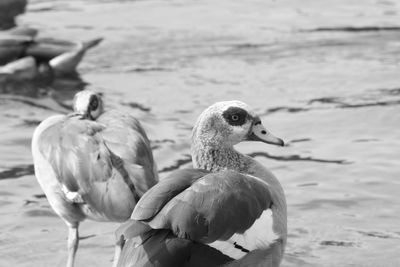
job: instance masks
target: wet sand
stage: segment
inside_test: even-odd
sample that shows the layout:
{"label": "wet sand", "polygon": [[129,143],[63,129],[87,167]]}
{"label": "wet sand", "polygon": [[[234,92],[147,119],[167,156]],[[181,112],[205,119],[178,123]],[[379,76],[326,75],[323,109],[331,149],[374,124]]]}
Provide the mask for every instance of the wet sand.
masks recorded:
{"label": "wet sand", "polygon": [[[273,171],[283,184],[288,202],[289,230],[288,245],[282,266],[400,266],[400,184],[399,180],[400,136],[400,3],[386,0],[376,1],[306,1],[204,1],[57,1],[35,0],[30,2],[26,13],[18,19],[18,23],[38,28],[42,36],[84,40],[99,36],[107,38],[102,44],[88,53],[79,69],[86,86],[103,92],[108,108],[118,108],[135,115],[142,121],[152,142],[161,177],[175,169],[189,165],[189,136],[194,121],[204,108],[219,100],[239,99],[255,107],[269,130],[290,144],[283,148],[253,143],[240,144],[237,149],[253,156]],[[50,208],[33,175],[30,141],[33,130],[41,120],[55,113],[66,113],[72,96],[83,84],[79,81],[60,80],[48,88],[38,88],[30,84],[0,85],[0,240],[0,266],[65,266],[67,227]],[[113,254],[113,233],[117,224],[86,221],[81,226],[81,239],[77,257],[77,266],[110,266]]]}

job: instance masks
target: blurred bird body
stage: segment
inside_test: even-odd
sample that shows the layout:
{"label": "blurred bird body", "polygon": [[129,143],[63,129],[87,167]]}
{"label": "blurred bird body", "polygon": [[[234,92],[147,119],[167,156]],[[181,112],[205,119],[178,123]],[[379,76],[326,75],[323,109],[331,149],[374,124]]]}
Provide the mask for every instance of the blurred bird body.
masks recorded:
{"label": "blurred bird body", "polygon": [[83,91],[77,94],[75,103],[89,95],[85,110],[75,108],[75,112],[67,115],[55,115],[43,121],[35,130],[32,141],[32,151],[34,160],[35,174],[53,209],[66,223],[70,229],[69,244],[69,257],[67,266],[73,266],[76,251],[78,244],[78,234],[77,229],[80,222],[87,218],[99,221],[108,221],[123,222],[129,218],[139,198],[158,181],[158,177],[149,141],[139,122],[131,116],[114,110],[103,112],[102,102],[99,96],[89,91]]}

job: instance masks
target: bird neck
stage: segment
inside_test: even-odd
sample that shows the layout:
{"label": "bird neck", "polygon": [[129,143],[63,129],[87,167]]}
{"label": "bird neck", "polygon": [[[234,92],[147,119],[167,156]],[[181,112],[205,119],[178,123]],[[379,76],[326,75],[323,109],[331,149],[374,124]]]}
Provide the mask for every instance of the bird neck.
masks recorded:
{"label": "bird neck", "polygon": [[232,146],[226,145],[228,146],[213,145],[212,143],[208,143],[194,142],[191,148],[193,163],[194,168],[198,168],[208,170],[214,172],[227,169],[235,170],[241,172],[245,172],[248,167],[248,164],[244,155],[235,150]]}

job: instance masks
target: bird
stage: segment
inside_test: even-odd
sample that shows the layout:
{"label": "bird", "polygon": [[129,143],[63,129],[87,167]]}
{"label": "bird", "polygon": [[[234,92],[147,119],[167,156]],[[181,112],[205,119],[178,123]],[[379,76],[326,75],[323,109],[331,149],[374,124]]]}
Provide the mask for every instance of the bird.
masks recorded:
{"label": "bird", "polygon": [[81,61],[87,50],[98,45],[104,38],[96,38],[85,42],[81,42],[77,43],[75,47],[71,51],[65,52],[53,58],[49,61],[49,65],[56,76],[59,76],[67,74],[74,73],[78,65]]}
{"label": "bird", "polygon": [[74,42],[48,38],[35,38],[38,32],[36,29],[25,27],[17,27],[0,33],[0,75],[9,79],[17,81],[22,80],[29,80],[40,79],[50,77],[58,77],[76,75],[77,73],[76,69],[79,64],[88,50],[98,45],[104,38],[94,38],[87,41],[79,42]]}
{"label": "bird", "polygon": [[260,266],[275,267],[280,265],[287,241],[287,209],[284,191],[279,181],[269,170],[256,160],[235,150],[234,145],[244,141],[259,141],[284,147],[284,141],[268,132],[260,118],[249,105],[237,100],[216,102],[201,113],[192,131],[191,142],[191,149],[193,168],[177,170],[173,172],[144,194],[137,204],[129,220],[121,225],[116,232],[117,239],[122,238],[126,241],[117,266],[158,266]]}
{"label": "bird", "polygon": [[[74,111],[66,115],[54,115],[42,121],[34,131],[32,139],[32,151],[35,175],[52,208],[68,226],[68,257],[66,266],[70,267],[74,266],[76,252],[78,247],[79,237],[78,228],[80,223],[87,218],[97,221],[125,222],[129,218],[136,204],[141,196],[158,181],[157,167],[153,157],[149,139],[139,121],[129,114],[115,110],[105,110],[101,94],[90,90],[84,90],[77,93],[73,100],[73,107]],[[122,244],[117,240],[114,259],[118,259]]]}

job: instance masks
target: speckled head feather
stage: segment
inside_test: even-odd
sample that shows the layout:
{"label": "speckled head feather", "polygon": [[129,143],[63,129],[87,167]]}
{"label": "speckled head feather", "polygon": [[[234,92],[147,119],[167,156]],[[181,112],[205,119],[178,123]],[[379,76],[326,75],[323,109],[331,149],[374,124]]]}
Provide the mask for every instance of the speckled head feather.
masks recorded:
{"label": "speckled head feather", "polygon": [[82,91],[77,93],[74,97],[73,103],[73,107],[74,111],[83,115],[84,116],[89,118],[93,120],[97,119],[103,112],[104,111],[103,107],[103,103],[102,99],[101,94],[90,90],[84,90]]}
{"label": "speckled head feather", "polygon": [[226,145],[231,146],[236,144],[244,140],[250,131],[253,121],[257,116],[248,105],[240,101],[235,100],[231,101],[217,102],[205,110],[199,117],[193,130],[192,137],[192,142],[200,141],[206,144],[213,145],[222,146]]}
{"label": "speckled head feather", "polygon": [[218,170],[228,168],[239,170],[244,170],[247,168],[244,156],[236,151],[233,146],[243,141],[258,141],[278,145],[283,145],[283,141],[269,133],[262,124],[261,120],[251,108],[251,107],[240,101],[235,100],[231,101],[217,102],[205,110],[199,117],[193,129],[192,136],[192,147],[193,163],[196,168],[204,168],[208,170]]}

